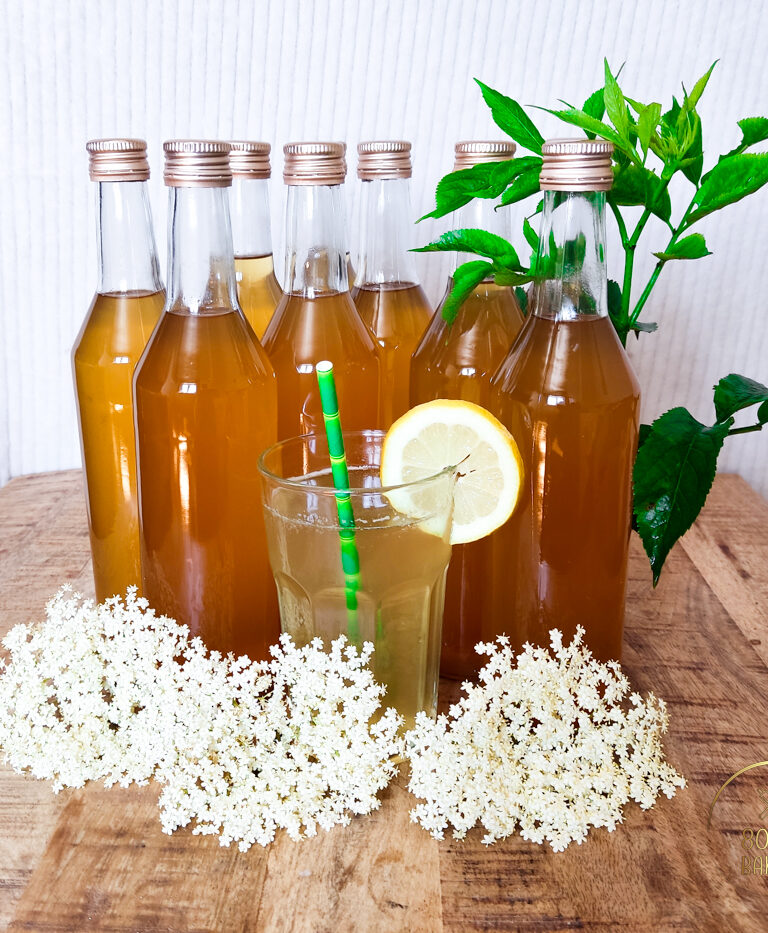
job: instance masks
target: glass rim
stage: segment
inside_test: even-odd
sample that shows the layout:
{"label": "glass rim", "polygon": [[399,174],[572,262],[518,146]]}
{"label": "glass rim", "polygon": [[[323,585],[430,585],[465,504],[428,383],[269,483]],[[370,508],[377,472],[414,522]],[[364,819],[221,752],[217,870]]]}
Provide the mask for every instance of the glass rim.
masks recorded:
{"label": "glass rim", "polygon": [[[441,478],[455,473],[459,464],[447,466],[435,473],[420,479],[398,484],[373,487],[369,486],[329,487],[313,485],[305,481],[311,474],[306,474],[298,479],[279,476],[265,466],[265,460],[269,455],[290,444],[311,439],[319,439],[328,446],[326,433],[310,432],[305,434],[290,437],[271,445],[260,453],[257,463],[258,471],[265,477],[283,487],[295,490],[311,490],[313,494],[336,495],[341,492],[357,495],[385,494],[391,491],[417,488]],[[381,429],[342,431],[342,438],[363,438],[373,436],[383,439],[387,432]],[[329,458],[328,463],[329,475],[331,470],[331,463]]]}

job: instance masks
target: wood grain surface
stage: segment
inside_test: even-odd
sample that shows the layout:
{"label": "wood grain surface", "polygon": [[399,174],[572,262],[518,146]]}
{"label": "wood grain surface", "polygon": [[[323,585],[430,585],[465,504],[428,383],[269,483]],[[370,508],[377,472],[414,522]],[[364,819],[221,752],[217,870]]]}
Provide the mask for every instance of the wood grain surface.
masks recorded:
{"label": "wood grain surface", "polygon": [[[476,829],[463,841],[436,841],[408,820],[411,799],[403,776],[385,791],[378,812],[298,844],[281,835],[270,847],[242,853],[185,830],[168,837],[160,831],[154,787],[104,790],[99,784],[53,796],[47,783],[0,769],[0,927],[15,931],[102,931],[106,933],[242,931],[334,931],[559,931],[563,930],[712,931],[762,931],[768,929],[768,851],[744,849],[745,831],[768,827],[761,791],[768,786],[768,767],[753,769],[733,781],[720,796],[708,830],[707,815],[715,793],[733,772],[768,756],[768,505],[737,476],[719,476],[701,519],[670,556],[658,589],[651,589],[649,567],[633,539],[623,665],[638,689],[653,692],[667,700],[671,719],[667,756],[688,779],[688,788],[646,812],[631,804],[616,832],[593,831],[586,842],[558,854],[516,838],[485,848]],[[18,478],[0,490],[0,635],[17,622],[41,618],[45,602],[65,580],[84,593],[92,592],[89,552],[79,471]],[[456,689],[444,684],[443,701]]]}

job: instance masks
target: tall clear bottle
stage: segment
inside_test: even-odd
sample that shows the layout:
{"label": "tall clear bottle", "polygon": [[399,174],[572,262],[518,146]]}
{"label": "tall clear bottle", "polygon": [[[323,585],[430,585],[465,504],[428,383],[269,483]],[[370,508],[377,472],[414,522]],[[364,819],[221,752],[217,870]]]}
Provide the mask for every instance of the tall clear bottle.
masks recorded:
{"label": "tall clear bottle", "polygon": [[550,628],[557,627],[568,640],[580,624],[586,629],[585,641],[599,660],[620,659],[632,498],[631,474],[637,445],[640,388],[607,313],[607,286],[604,221],[606,194],[612,184],[610,142],[580,140],[552,140],[544,145],[541,179],[544,201],[537,265],[542,277],[534,284],[533,310],[515,344],[493,378],[493,410],[517,439],[526,471],[521,500],[511,519],[492,536],[492,599],[484,639],[506,632],[519,647],[525,640],[546,645]]}
{"label": "tall clear bottle", "polygon": [[418,281],[414,257],[409,251],[413,243],[413,220],[410,203],[411,143],[403,141],[381,142],[373,141],[358,144],[358,176],[362,183],[362,229],[360,257],[352,297],[362,318],[379,342],[381,364],[380,427],[386,429],[410,407],[409,394],[411,356],[432,316],[432,309]]}
{"label": "tall clear bottle", "polygon": [[276,590],[268,561],[257,468],[258,455],[276,440],[277,416],[276,382],[270,363],[238,305],[227,189],[231,183],[228,142],[179,140],[165,143],[165,181],[169,189],[169,260],[168,293],[164,313],[136,370],[135,382],[142,558],[144,593],[154,608],[188,625],[212,649],[263,659],[279,634]]}
{"label": "tall clear bottle", "polygon": [[99,272],[96,292],[74,346],[72,355],[86,487],[86,495],[96,597],[99,601],[124,592],[129,585],[141,586],[134,419],[132,397],[132,374],[160,315],[165,297],[160,277],[147,188],[149,168],[143,139],[97,139],[88,142],[90,180],[97,182],[97,239]]}
{"label": "tall clear bottle", "polygon": [[230,193],[230,204],[238,298],[242,310],[258,338],[262,338],[271,317],[282,296],[282,291],[275,276],[272,251],[269,187],[270,172],[270,143],[250,141],[231,141],[230,164],[233,178]]}
{"label": "tall clear bottle", "polygon": [[325,431],[314,364],[328,358],[334,365],[342,422],[345,430],[362,430],[378,426],[379,362],[376,341],[358,313],[348,289],[343,202],[343,184],[346,172],[343,143],[293,143],[285,146],[286,220],[286,262],[283,283],[284,294],[265,333],[263,344],[276,373],[278,388],[278,433],[281,440],[300,434]]}
{"label": "tall clear bottle", "polygon": [[[524,319],[513,290],[489,280],[480,283],[464,302],[452,324],[448,325],[442,317],[442,308],[453,284],[450,277],[444,296],[412,357],[410,395],[412,405],[438,398],[452,398],[470,401],[487,408],[490,400],[490,379],[521,329]],[[480,639],[488,595],[487,578],[490,555],[488,538],[454,547],[447,577],[441,660],[441,675],[461,679],[471,676],[478,666],[479,657],[473,648]],[[495,211],[492,202],[476,198],[453,215],[452,228],[481,228],[509,238],[510,228],[507,211]],[[471,141],[456,143],[454,171],[467,169],[476,164],[509,159],[514,156],[515,144],[508,141]],[[476,257],[459,256],[456,264]]]}

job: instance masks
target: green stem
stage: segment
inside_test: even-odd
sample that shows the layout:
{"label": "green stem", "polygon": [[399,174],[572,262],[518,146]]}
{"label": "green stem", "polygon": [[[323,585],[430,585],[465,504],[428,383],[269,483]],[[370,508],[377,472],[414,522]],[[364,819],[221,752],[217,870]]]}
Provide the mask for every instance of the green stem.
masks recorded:
{"label": "green stem", "polygon": [[728,436],[731,436],[756,432],[762,430],[763,424],[759,423],[754,425],[740,428],[735,428],[728,431]]}

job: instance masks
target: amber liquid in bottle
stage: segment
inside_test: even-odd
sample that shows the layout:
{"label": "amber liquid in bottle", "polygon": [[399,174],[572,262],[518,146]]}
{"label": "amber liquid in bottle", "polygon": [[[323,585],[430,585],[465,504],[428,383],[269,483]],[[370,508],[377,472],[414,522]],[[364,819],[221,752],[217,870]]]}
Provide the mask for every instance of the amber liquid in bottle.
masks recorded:
{"label": "amber liquid in bottle", "polygon": [[[546,281],[536,288],[534,310],[515,344],[493,380],[493,411],[517,439],[525,469],[521,499],[511,519],[489,538],[492,551],[492,610],[486,615],[485,640],[506,632],[518,648],[525,641],[548,645],[550,628],[558,628],[568,642],[579,624],[586,629],[585,642],[599,660],[620,659],[631,510],[631,475],[637,443],[640,388],[606,311],[602,232],[604,193],[564,194],[546,191],[542,243],[549,242],[552,229],[562,257],[573,244],[576,259],[566,263],[568,279]],[[559,227],[552,219],[554,205],[560,205],[568,221]]]}
{"label": "amber liquid in bottle", "polygon": [[[452,324],[448,325],[442,317],[442,308],[453,285],[450,280],[445,294],[413,356],[411,367],[411,403],[416,404],[439,398],[463,399],[489,409],[491,378],[523,326],[524,318],[513,290],[490,281],[481,282],[465,300]],[[441,658],[441,675],[461,679],[472,677],[483,661],[473,648],[482,638],[483,617],[488,613],[490,553],[489,538],[454,547],[447,575]],[[508,235],[505,218],[487,202],[478,200],[463,208],[453,217],[453,226],[488,229],[502,236]],[[461,256],[459,262],[477,257]]]}
{"label": "amber liquid in bottle", "polygon": [[[265,659],[280,634],[276,592],[268,560],[257,469],[258,455],[276,440],[276,384],[270,364],[236,302],[233,258],[224,188],[172,188],[169,300],[164,314],[137,370],[135,385],[139,469],[142,559],[145,594],[154,608],[186,624],[211,649]],[[202,217],[205,223],[192,225],[192,216]]]}
{"label": "amber liquid in bottle", "polygon": [[[128,586],[141,587],[139,528],[132,379],[135,367],[160,316],[165,298],[158,267],[146,181],[109,181],[110,163],[97,162],[99,277],[97,291],[74,346],[72,356],[86,488],[86,496],[96,597],[100,601],[115,595],[124,595]],[[97,158],[122,158],[120,150],[103,152],[97,143]],[[118,145],[132,142],[117,140]]]}
{"label": "amber liquid in bottle", "polygon": [[258,338],[262,338],[277,305],[282,297],[282,292],[274,272],[272,254],[256,256],[235,256],[235,267],[239,302],[243,312]]}
{"label": "amber liquid in bottle", "polygon": [[323,432],[324,428],[315,364],[326,359],[333,362],[343,430],[362,430],[378,427],[379,361],[374,338],[363,322],[350,296],[347,285],[344,234],[341,228],[340,185],[298,185],[288,187],[286,235],[286,260],[285,291],[264,336],[263,345],[276,374],[278,390],[278,436],[283,439],[306,433]]}
{"label": "amber liquid in bottle", "polygon": [[[249,153],[234,149],[230,153],[230,161],[234,174],[229,199],[230,205],[238,299],[241,309],[260,341],[283,294],[274,272],[268,187],[269,161],[268,151],[256,165],[247,161]],[[249,146],[248,142],[234,145]]]}

